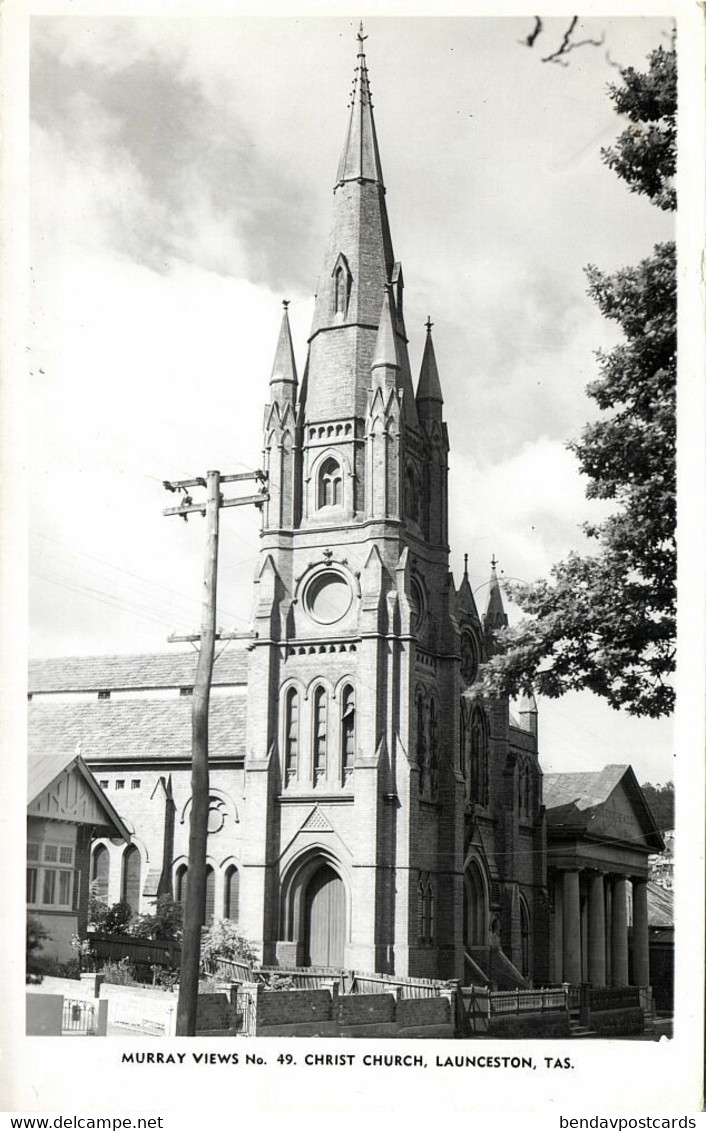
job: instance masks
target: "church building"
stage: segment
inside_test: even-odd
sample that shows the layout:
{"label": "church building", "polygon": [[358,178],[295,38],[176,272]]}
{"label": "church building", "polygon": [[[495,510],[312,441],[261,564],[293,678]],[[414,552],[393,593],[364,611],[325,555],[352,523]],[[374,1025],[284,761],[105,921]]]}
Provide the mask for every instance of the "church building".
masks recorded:
{"label": "church building", "polygon": [[[268,489],[254,590],[252,636],[246,645],[228,647],[214,665],[210,734],[211,785],[206,918],[232,918],[268,964],[312,965],[506,984],[546,984],[559,969],[550,959],[553,896],[547,882],[547,835],[534,699],[525,699],[514,717],[505,699],[484,700],[473,687],[479,665],[493,650],[493,633],[508,623],[493,561],[486,608],[479,614],[466,571],[457,587],[449,569],[448,490],[449,436],[430,320],[415,387],[408,348],[402,266],[395,258],[361,30],[352,103],[334,184],[332,224],[319,280],[304,372],[297,373],[286,302],[266,399],[262,442]],[[125,897],[136,910],[146,910],[161,891],[182,899],[188,879],[188,827],[190,803],[190,699],[196,655],[182,654],[36,662],[31,677],[30,736],[39,747],[68,752],[77,746],[131,833],[131,845],[102,837],[93,848],[92,876],[109,902]]]}

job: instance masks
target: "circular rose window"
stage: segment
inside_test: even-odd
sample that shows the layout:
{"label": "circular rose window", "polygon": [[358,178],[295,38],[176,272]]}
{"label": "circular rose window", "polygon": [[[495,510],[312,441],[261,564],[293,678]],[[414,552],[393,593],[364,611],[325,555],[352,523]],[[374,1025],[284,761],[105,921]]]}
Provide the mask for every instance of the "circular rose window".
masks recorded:
{"label": "circular rose window", "polygon": [[341,619],[350,608],[352,597],[351,591],[347,581],[341,574],[331,571],[327,571],[314,577],[307,587],[305,595],[305,607],[310,616],[319,623],[326,624],[331,624]]}

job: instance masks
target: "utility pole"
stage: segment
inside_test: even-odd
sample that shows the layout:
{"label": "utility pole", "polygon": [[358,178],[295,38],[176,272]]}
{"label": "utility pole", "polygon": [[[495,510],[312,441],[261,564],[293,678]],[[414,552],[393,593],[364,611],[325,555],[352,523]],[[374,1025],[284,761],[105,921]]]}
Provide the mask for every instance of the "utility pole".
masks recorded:
{"label": "utility pole", "polygon": [[[170,492],[181,491],[184,497],[180,506],[164,509],[163,516],[179,515],[186,520],[190,513],[198,512],[206,517],[206,545],[204,569],[202,615],[198,660],[192,699],[192,802],[191,806],[187,881],[184,908],[182,950],[176,1026],[177,1036],[195,1036],[196,1028],[202,926],[205,918],[205,891],[209,790],[208,745],[208,722],[215,639],[226,635],[216,632],[216,606],[218,562],[219,512],[222,507],[249,505],[261,506],[267,498],[265,487],[256,495],[232,499],[223,499],[220,489],[222,483],[254,479],[264,484],[267,475],[261,471],[223,476],[217,471],[208,471],[206,478],[163,483]],[[206,488],[206,502],[194,503],[188,491],[195,487]]]}

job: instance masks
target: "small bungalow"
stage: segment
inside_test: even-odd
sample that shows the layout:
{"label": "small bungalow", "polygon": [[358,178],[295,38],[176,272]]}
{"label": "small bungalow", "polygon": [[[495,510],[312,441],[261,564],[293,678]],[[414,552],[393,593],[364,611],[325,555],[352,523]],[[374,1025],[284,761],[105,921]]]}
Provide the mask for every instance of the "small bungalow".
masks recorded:
{"label": "small bungalow", "polygon": [[29,757],[28,763],[27,852],[27,910],[40,920],[50,936],[43,944],[43,954],[65,961],[72,957],[71,935],[85,934],[89,899],[89,868],[91,844],[97,836],[129,841],[131,836],[121,818],[101,789],[78,752],[68,757],[50,754]]}

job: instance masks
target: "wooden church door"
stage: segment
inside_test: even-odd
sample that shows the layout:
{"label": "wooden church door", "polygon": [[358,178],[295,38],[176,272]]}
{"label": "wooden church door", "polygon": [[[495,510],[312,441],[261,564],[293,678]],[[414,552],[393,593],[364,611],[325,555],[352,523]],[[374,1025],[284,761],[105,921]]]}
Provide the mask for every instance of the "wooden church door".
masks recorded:
{"label": "wooden church door", "polygon": [[309,880],[306,896],[305,939],[306,963],[313,966],[342,966],[343,962],[345,934],[345,895],[342,879],[329,865],[322,865]]}

